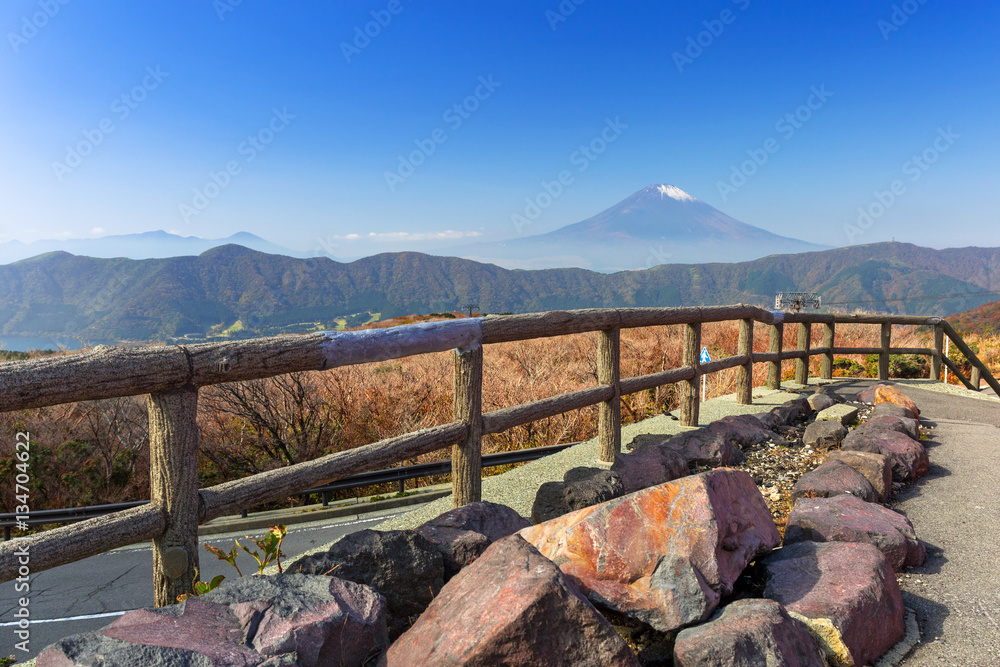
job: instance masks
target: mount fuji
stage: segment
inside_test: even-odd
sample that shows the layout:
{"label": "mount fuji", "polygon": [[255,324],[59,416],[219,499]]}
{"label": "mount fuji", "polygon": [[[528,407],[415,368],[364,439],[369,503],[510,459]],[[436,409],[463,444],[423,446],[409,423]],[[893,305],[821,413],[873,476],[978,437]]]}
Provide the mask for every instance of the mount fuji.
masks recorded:
{"label": "mount fuji", "polygon": [[595,216],[548,233],[497,242],[472,244],[445,249],[434,254],[447,254],[499,265],[506,268],[532,269],[574,267],[603,271],[642,269],[669,263],[737,262],[751,260],[770,255],[824,250],[829,247],[778,235],[735,219],[673,185],[657,184],[648,186]]}

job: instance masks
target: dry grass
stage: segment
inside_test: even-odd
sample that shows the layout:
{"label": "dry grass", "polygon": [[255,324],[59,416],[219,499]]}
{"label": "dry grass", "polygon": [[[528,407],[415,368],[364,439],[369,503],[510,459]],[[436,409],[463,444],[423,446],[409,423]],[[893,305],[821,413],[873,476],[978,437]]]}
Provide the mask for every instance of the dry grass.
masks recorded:
{"label": "dry grass", "polygon": [[[452,353],[438,353],[391,361],[202,389],[200,420],[202,439],[200,471],[204,486],[452,421]],[[148,498],[148,438],[144,430],[145,402],[138,397],[0,414],[3,431],[12,435],[0,444],[0,475],[13,471],[13,432],[30,430],[33,442],[33,509],[126,500]],[[581,334],[488,346],[485,351],[483,410],[490,411],[596,385],[596,334]],[[484,452],[489,453],[585,440],[596,435],[597,408],[592,406],[485,437]],[[683,327],[671,326],[622,331],[621,375],[628,378],[681,366]],[[622,398],[622,419],[627,424],[677,408],[677,387],[666,386]],[[714,359],[736,354],[737,322],[703,324],[703,343]],[[879,327],[870,325],[839,325],[836,345],[853,347],[878,346]],[[736,368],[707,377],[708,398],[735,391]],[[894,346],[929,347],[931,334],[900,326],[894,333]],[[1000,337],[978,339],[988,363],[1000,363]],[[756,325],[754,350],[767,351],[767,327]],[[796,326],[785,326],[785,349],[796,348]],[[767,364],[754,367],[754,386],[765,384]],[[0,490],[3,512],[13,506],[10,488]],[[448,458],[445,450],[403,464]],[[821,345],[822,327],[814,325],[812,347]],[[785,362],[784,375],[791,378],[795,362]],[[812,359],[811,375],[818,375],[819,357]]]}

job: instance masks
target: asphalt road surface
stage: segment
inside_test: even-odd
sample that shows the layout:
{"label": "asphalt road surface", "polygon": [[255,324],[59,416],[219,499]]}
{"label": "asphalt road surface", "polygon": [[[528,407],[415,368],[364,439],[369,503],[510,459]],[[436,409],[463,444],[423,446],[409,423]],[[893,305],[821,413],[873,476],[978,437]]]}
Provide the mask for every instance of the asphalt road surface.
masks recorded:
{"label": "asphalt road surface", "polygon": [[[28,660],[52,643],[70,635],[98,629],[114,621],[120,612],[153,606],[151,545],[145,543],[115,550],[33,575],[30,581],[30,653],[15,650],[15,644],[21,640],[14,633],[14,614],[18,607],[17,600],[26,594],[15,592],[13,581],[0,584],[0,657],[14,655],[18,661]],[[372,527],[389,517],[402,513],[398,508],[339,523],[329,521],[290,526],[281,550],[291,558],[321,546],[352,532]],[[228,564],[218,560],[207,551],[200,552],[201,580],[208,581],[219,573],[233,578],[237,574]],[[233,537],[242,538],[246,533],[209,536],[201,542],[227,550],[233,546]],[[256,561],[241,551],[238,564],[245,576],[256,572]],[[250,531],[253,536],[261,536],[264,530]]]}

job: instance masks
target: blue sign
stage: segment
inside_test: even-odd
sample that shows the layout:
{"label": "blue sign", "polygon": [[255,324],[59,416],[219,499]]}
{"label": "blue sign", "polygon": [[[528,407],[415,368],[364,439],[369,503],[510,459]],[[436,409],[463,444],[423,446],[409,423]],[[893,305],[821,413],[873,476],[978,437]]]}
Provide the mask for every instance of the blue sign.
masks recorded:
{"label": "blue sign", "polygon": [[705,364],[711,361],[711,359],[709,354],[707,348],[703,347],[701,353],[699,362],[702,364]]}

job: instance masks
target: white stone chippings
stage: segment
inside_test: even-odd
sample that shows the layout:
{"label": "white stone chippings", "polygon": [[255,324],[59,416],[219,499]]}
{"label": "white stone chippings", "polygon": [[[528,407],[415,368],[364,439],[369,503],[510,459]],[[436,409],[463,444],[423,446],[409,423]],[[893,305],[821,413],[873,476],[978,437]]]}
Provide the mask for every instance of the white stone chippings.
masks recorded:
{"label": "white stone chippings", "polygon": [[374,329],[355,331],[332,331],[320,332],[328,339],[321,343],[321,351],[331,367],[389,360],[419,354],[439,352],[455,349],[465,352],[477,349],[481,345],[482,337],[481,317],[465,319],[405,325],[384,329]]}

